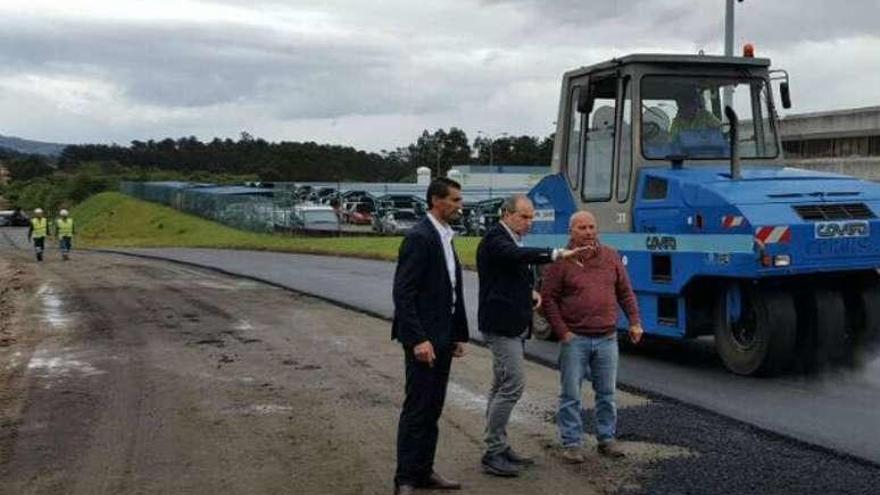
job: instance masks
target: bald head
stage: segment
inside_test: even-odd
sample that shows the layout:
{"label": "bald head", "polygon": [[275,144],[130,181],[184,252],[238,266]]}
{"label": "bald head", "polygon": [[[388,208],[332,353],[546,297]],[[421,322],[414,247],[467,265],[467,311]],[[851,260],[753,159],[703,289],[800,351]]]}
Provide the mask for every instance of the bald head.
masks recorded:
{"label": "bald head", "polygon": [[598,237],[598,228],[595,216],[591,213],[587,211],[579,211],[571,215],[569,231],[572,244],[577,247],[595,245]]}
{"label": "bald head", "polygon": [[570,218],[569,225],[569,230],[574,226],[576,222],[580,221],[580,219],[586,219],[596,223],[595,216],[590,212],[585,210],[581,210],[574,213]]}

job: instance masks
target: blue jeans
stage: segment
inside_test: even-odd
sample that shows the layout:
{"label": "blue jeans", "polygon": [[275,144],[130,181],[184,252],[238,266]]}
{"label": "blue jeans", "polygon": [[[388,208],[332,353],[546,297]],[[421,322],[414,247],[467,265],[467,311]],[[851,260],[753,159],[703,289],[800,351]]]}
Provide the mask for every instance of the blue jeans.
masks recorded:
{"label": "blue jeans", "polygon": [[581,447],[584,433],[581,412],[581,386],[584,378],[591,380],[596,399],[595,412],[598,442],[612,441],[615,437],[617,416],[615,401],[615,393],[618,362],[618,349],[617,334],[604,337],[591,337],[576,335],[568,344],[560,344],[559,362],[561,386],[557,423],[561,442],[564,447]]}
{"label": "blue jeans", "polygon": [[62,236],[59,241],[59,247],[62,253],[62,254],[66,254],[70,252],[72,245],[72,241],[71,237],[67,236]]}

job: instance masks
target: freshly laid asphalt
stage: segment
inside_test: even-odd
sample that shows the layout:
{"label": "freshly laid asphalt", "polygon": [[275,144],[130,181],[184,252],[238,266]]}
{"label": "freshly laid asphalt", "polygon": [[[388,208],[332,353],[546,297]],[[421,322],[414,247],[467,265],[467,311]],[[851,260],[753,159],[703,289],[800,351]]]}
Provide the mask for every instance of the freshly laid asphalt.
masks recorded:
{"label": "freshly laid asphalt", "polygon": [[[738,377],[726,371],[716,356],[709,340],[684,343],[654,343],[622,354],[619,378],[622,385],[663,396],[727,416],[760,428],[880,465],[880,359],[859,372],[839,371],[822,375],[780,377],[771,379]],[[394,264],[380,261],[321,256],[249,251],[168,248],[164,249],[124,249],[116,252],[161,258],[213,268],[232,274],[250,277],[319,297],[384,318],[391,318],[393,310],[391,292]],[[475,272],[465,272],[464,279],[468,314],[473,337],[480,339],[476,323],[477,279]],[[552,365],[556,362],[557,343],[531,340],[527,345],[527,353],[534,359]]]}

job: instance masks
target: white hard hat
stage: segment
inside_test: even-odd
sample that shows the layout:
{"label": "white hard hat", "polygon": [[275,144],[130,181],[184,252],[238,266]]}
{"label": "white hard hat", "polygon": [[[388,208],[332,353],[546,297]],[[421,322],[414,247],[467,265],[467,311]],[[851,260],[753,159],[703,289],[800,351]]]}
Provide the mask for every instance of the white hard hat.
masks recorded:
{"label": "white hard hat", "polygon": [[69,212],[65,209],[61,209],[59,213],[62,216],[67,216]]}
{"label": "white hard hat", "polygon": [[43,212],[44,211],[40,208],[36,208],[34,211],[35,214],[42,214]]}

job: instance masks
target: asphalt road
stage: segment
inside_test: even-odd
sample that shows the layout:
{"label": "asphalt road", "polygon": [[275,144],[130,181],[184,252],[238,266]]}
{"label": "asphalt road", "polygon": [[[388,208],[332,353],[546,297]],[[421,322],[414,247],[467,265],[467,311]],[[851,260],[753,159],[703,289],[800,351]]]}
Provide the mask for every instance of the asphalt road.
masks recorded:
{"label": "asphalt road", "polygon": [[[817,376],[790,376],[771,379],[738,377],[727,372],[715,355],[710,340],[679,344],[655,344],[643,349],[626,353],[621,361],[620,380],[623,385],[658,394],[712,411],[782,435],[880,464],[880,361],[875,361],[860,372],[838,372]],[[278,253],[200,249],[128,249],[120,252],[158,257],[220,269],[226,272],[255,278],[330,300],[386,318],[392,315],[391,286],[394,264],[380,261]],[[465,272],[464,282],[472,333],[478,338],[476,322],[477,279],[475,273]],[[555,362],[557,344],[548,342],[530,341],[526,350],[533,358],[551,364]]]}

